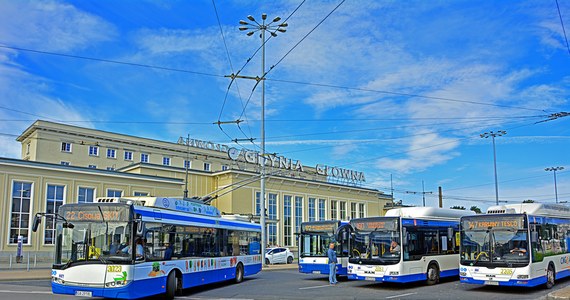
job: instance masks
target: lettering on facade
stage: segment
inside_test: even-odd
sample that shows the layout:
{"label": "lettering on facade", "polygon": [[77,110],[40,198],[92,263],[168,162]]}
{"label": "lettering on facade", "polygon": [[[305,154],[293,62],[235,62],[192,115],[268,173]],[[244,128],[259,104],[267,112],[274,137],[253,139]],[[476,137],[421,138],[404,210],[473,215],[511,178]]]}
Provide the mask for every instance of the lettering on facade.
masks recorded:
{"label": "lettering on facade", "polygon": [[320,175],[328,176],[351,181],[358,181],[362,182],[366,181],[365,177],[363,172],[345,169],[337,167],[332,167],[320,164],[316,166],[317,173]]}
{"label": "lettering on facade", "polygon": [[[191,147],[227,153],[229,158],[233,160],[239,160],[253,164],[262,165],[264,160],[261,156],[259,152],[243,149],[239,150],[235,148],[226,145],[200,140],[180,137],[177,143]],[[362,182],[366,181],[363,172],[346,169],[338,167],[335,167],[319,164],[316,167],[317,174],[330,178],[334,178],[354,182]],[[299,160],[295,160],[281,156],[266,153],[265,158],[265,166],[293,171],[304,172],[303,164]]]}
{"label": "lettering on facade", "polygon": [[189,139],[182,137],[180,137],[177,142],[179,144],[202,149],[215,151],[222,152],[228,152],[229,147],[226,145],[210,142],[212,141],[206,141],[194,139]]}
{"label": "lettering on facade", "polygon": [[[272,154],[266,154],[265,162],[265,166],[295,171],[304,172],[303,164],[300,161],[287,158],[283,156],[279,156]],[[235,148],[228,148],[228,154],[229,158],[233,160],[240,160],[244,161],[248,163],[262,165],[263,163],[263,159],[259,152],[246,150],[245,149],[239,150]]]}

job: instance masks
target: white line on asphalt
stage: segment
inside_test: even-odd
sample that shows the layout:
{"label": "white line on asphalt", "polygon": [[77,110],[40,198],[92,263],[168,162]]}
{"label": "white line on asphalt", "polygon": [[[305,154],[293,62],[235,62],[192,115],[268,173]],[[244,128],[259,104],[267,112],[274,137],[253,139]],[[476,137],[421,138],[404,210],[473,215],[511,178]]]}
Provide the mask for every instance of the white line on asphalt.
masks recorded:
{"label": "white line on asphalt", "polygon": [[327,287],[331,285],[322,285],[320,286],[316,286],[308,287],[298,288],[301,290],[308,289],[312,289],[316,288]]}
{"label": "white line on asphalt", "polygon": [[52,294],[52,292],[50,291],[20,291],[4,290],[0,290],[0,293],[8,293],[25,294]]}
{"label": "white line on asphalt", "polygon": [[384,298],[386,299],[390,299],[395,298],[408,296],[413,295],[418,293],[416,292],[412,293],[410,293],[398,295],[390,296]]}

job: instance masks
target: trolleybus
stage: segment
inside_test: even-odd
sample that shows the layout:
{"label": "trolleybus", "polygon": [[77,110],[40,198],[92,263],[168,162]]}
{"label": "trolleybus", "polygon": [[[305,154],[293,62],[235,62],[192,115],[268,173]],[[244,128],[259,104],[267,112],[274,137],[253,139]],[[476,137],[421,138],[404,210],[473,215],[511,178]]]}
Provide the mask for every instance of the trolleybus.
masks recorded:
{"label": "trolleybus", "polygon": [[506,286],[524,286],[529,287],[545,284],[546,288],[551,288],[556,280],[570,275],[570,208],[561,205],[530,203],[503,205],[489,207],[487,213],[482,215],[462,217],[461,222],[461,237],[460,282],[465,283]]}
{"label": "trolleybus", "polygon": [[184,288],[227,280],[242,281],[244,276],[258,273],[262,267],[260,248],[261,226],[241,219],[236,216],[222,216],[217,208],[190,199],[154,197],[125,197],[121,198],[98,198],[95,203],[63,204],[56,214],[41,213],[36,216],[33,227],[34,231],[38,228],[41,216],[46,216],[46,228],[55,228],[55,260],[52,268],[51,283],[53,293],[81,296],[132,299],[157,294],[164,294],[171,299]]}
{"label": "trolleybus", "polygon": [[419,281],[425,281],[429,285],[436,284],[441,277],[459,276],[459,221],[461,216],[476,214],[471,211],[425,207],[408,207],[389,210],[384,217],[371,217],[350,220],[354,233],[354,240],[351,246],[351,255],[349,259],[348,271],[349,279],[366,280],[381,282],[396,282],[401,283]]}
{"label": "trolleybus", "polygon": [[337,244],[336,248],[338,261],[337,268],[337,275],[347,275],[347,268],[351,234],[350,226],[347,221],[327,220],[325,221],[319,221],[303,222],[301,225],[301,232],[298,237],[299,239],[299,263],[298,267],[300,273],[325,274],[329,274],[329,269],[327,253],[331,241]]}

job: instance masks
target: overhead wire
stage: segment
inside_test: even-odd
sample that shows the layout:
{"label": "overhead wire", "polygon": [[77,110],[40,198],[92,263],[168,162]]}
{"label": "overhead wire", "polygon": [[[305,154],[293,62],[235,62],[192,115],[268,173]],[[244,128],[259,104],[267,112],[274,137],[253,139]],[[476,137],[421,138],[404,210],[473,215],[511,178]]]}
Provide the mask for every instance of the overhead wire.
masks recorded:
{"label": "overhead wire", "polygon": [[17,47],[4,45],[0,45],[0,48],[3,48],[28,52],[70,58],[86,60],[101,62],[117,64],[131,66],[154,69],[169,71],[185,73],[205,76],[222,78],[225,76],[214,74],[194,71],[183,69],[174,68],[145,64],[130,62],[98,58],[83,56],[67,54],[52,52],[48,51],[36,50],[27,48]]}
{"label": "overhead wire", "polygon": [[271,81],[314,86],[333,88],[367,92],[371,92],[391,95],[398,96],[402,96],[416,98],[421,98],[444,101],[454,102],[497,107],[505,108],[509,108],[533,111],[538,111],[545,112],[544,110],[540,109],[508,105],[482,102],[467,100],[456,99],[452,98],[431,96],[408,93],[388,91],[382,90],[378,90],[366,88],[354,87],[343,86],[330,84],[312,83],[303,82],[297,81],[274,79],[268,79],[266,80]]}
{"label": "overhead wire", "polygon": [[565,28],[563,21],[562,15],[561,14],[560,7],[558,1],[559,0],[555,0],[560,21],[563,32],[564,37],[566,44],[567,49],[569,54],[570,54],[570,47],[566,33]]}

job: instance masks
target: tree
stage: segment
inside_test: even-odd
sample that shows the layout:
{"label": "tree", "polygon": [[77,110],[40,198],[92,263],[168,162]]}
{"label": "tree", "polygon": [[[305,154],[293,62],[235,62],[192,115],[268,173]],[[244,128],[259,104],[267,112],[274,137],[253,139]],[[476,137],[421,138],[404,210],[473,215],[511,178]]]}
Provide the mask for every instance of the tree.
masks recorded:
{"label": "tree", "polygon": [[466,208],[462,206],[453,206],[451,207],[450,208],[450,209],[465,210],[466,210]]}
{"label": "tree", "polygon": [[524,200],[523,203],[535,203],[535,201],[531,199],[526,199],[528,200]]}
{"label": "tree", "polygon": [[481,209],[476,206],[471,206],[470,210],[476,212],[474,213],[480,214],[482,213]]}

